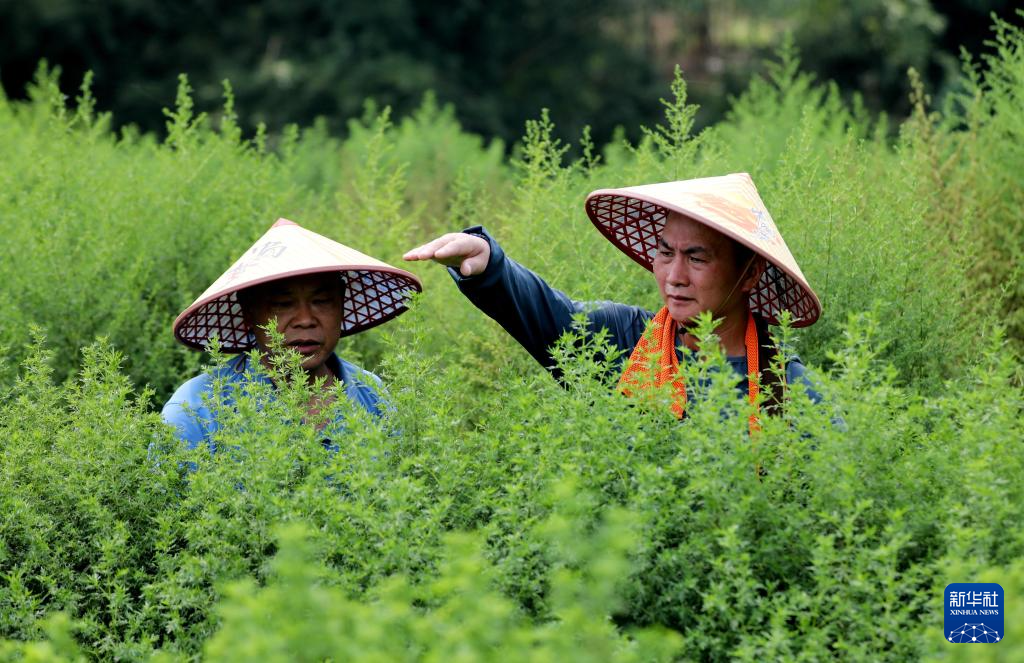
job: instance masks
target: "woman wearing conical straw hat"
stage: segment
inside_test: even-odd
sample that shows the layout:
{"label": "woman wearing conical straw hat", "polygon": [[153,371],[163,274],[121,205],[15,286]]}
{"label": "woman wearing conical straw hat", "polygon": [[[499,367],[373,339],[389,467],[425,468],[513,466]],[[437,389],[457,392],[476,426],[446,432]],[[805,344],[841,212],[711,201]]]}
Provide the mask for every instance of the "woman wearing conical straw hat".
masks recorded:
{"label": "woman wearing conical straw hat", "polygon": [[[791,313],[794,327],[812,325],[820,315],[820,303],[783,240],[748,174],[738,174],[592,192],[586,200],[586,212],[597,229],[624,253],[652,273],[664,305],[656,314],[638,307],[608,302],[582,303],[548,286],[540,277],[506,256],[495,240],[480,226],[440,237],[405,254],[405,260],[434,260],[447,266],[461,291],[481,310],[500,324],[546,368],[554,367],[549,347],[572,326],[573,315],[585,313],[590,333],[606,328],[612,343],[623,351],[624,369],[618,387],[628,395],[652,386],[641,377],[652,375],[657,386],[671,382],[672,409],[679,418],[685,415],[686,387],[677,374],[680,359],[691,356],[696,343],[689,330],[697,315],[709,310],[720,321],[715,331],[738,378],[737,388],[754,402],[759,391],[758,374],[769,389],[767,401],[778,405],[783,390],[768,369],[777,351],[768,334],[767,325],[777,323],[784,309]],[[786,364],[786,382],[803,381],[814,400],[821,400],[808,383],[802,363],[792,356]]]}
{"label": "woman wearing conical straw hat", "polygon": [[279,219],[263,236],[174,321],[173,330],[179,342],[202,351],[216,335],[223,353],[240,353],[219,370],[204,373],[181,385],[163,408],[162,418],[177,429],[178,436],[192,448],[209,440],[218,427],[216,412],[211,412],[208,397],[218,382],[228,387],[255,380],[269,382],[265,372],[254,369],[246,352],[258,348],[263,363],[269,367],[271,353],[268,323],[273,320],[286,348],[301,355],[301,367],[311,384],[321,379],[325,394],[309,403],[310,415],[327,405],[339,382],[346,397],[375,416],[381,416],[384,404],[379,401],[377,376],[339,358],[334,352],[340,337],[354,334],[385,322],[404,312],[410,293],[422,290],[417,277],[306,229],[287,219]]}

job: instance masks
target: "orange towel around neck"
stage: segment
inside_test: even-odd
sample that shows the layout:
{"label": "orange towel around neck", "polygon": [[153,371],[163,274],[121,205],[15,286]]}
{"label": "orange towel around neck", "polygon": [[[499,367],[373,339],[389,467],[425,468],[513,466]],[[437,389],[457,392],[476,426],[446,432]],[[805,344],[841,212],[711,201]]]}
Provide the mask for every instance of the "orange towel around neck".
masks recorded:
{"label": "orange towel around neck", "polygon": [[[663,307],[654,317],[645,332],[632,351],[618,385],[619,390],[628,396],[636,396],[646,390],[660,387],[671,381],[673,399],[671,405],[673,413],[680,419],[684,416],[687,399],[685,384],[682,378],[678,375],[679,363],[676,351],[677,323],[671,318],[667,307]],[[757,379],[759,372],[759,359],[757,331],[752,313],[748,312],[748,318],[745,336],[746,357],[748,370],[748,391],[750,402],[755,404],[759,390]],[[757,413],[751,415],[749,423],[751,434],[760,429]],[[642,377],[654,373],[654,384]],[[656,359],[658,363],[656,373],[649,363]]]}

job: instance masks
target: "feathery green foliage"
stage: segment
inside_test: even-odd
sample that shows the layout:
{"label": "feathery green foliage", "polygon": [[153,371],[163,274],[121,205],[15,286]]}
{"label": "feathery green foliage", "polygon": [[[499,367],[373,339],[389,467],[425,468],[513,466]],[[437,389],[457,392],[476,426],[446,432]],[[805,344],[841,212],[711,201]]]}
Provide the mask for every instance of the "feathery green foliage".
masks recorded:
{"label": "feathery green foliage", "polygon": [[[429,98],[415,117],[392,123],[387,111],[368,113],[340,143],[319,127],[241,139],[230,100],[218,126],[191,105],[184,78],[166,142],[128,132],[116,137],[95,110],[87,81],[73,110],[58,95],[53,71],[41,70],[29,104],[0,103],[0,207],[7,239],[0,247],[0,344],[7,347],[0,380],[0,660],[162,659],[583,660],[902,660],[960,655],[941,639],[940,591],[953,580],[1001,581],[1013,602],[1022,588],[1024,456],[1021,452],[1020,322],[1013,314],[1020,236],[1011,233],[1024,157],[1019,148],[1021,32],[1001,24],[999,57],[973,76],[959,106],[935,113],[918,90],[918,111],[891,145],[878,124],[802,74],[792,52],[737,100],[728,120],[694,136],[682,78],[665,101],[667,121],[638,143],[595,148],[583,134],[584,158],[568,164],[547,112],[530,122],[513,162],[466,134]],[[280,215],[395,263],[406,249],[442,231],[484,223],[511,255],[575,297],[658,305],[651,277],[592,231],[581,207],[591,189],[749,170],[825,309],[821,322],[798,335],[786,326],[778,334],[809,363],[826,402],[815,406],[800,385],[791,386],[786,407],[753,438],[719,350],[683,367],[693,397],[681,424],[661,407],[639,408],[609,390],[605,340],[570,332],[555,348],[562,386],[459,295],[442,268],[416,265],[426,289],[411,311],[387,326],[344,340],[338,353],[382,374],[393,409],[379,422],[341,397],[322,417],[343,423],[327,449],[314,421],[303,421],[310,390],[293,360],[267,368],[277,385],[232,394],[211,449],[185,450],[153,411],[184,377],[226,358],[187,352],[173,343],[169,326],[176,315]],[[1007,610],[1007,641],[1021,630],[1020,611]]]}

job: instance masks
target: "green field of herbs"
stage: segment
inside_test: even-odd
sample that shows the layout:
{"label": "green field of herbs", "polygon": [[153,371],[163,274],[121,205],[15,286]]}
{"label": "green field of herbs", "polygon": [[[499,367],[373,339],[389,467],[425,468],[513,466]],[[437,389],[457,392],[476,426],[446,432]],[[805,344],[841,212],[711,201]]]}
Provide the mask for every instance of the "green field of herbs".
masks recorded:
{"label": "green field of herbs", "polygon": [[[551,137],[555,119],[540,111],[513,148],[464,133],[449,109],[428,97],[415,115],[399,119],[370,104],[341,141],[320,125],[242,138],[228,84],[222,109],[195,109],[184,77],[167,117],[167,138],[111,129],[84,84],[77,100],[60,96],[56,72],[41,67],[28,103],[0,102],[0,660],[650,661],[655,660],[1024,660],[1024,367],[1024,31],[998,23],[984,63],[964,58],[964,88],[937,109],[910,72],[915,112],[895,127],[802,73],[797,55],[786,48],[735,102],[727,119],[695,136],[682,76],[665,93],[665,118],[638,143],[562,145]],[[680,425],[665,412],[642,411],[609,391],[600,340],[566,336],[557,348],[563,387],[461,296],[442,267],[413,264],[426,287],[410,312],[384,326],[342,341],[338,354],[381,374],[396,409],[380,424],[359,411],[345,412],[351,434],[336,454],[325,453],[312,427],[299,425],[306,386],[285,380],[276,400],[244,395],[220,433],[218,454],[182,450],[156,413],[177,384],[225,358],[188,351],[172,340],[172,319],[281,215],[395,265],[408,249],[442,232],[483,224],[513,257],[574,297],[659,306],[652,278],[594,231],[582,207],[592,190],[748,170],[823,306],[824,317],[807,331],[778,331],[815,374],[827,404],[815,407],[800,388],[752,445],[743,410],[716,354],[684,369],[711,384]],[[1005,641],[989,647],[951,646],[943,638],[942,590],[950,582],[1000,582],[1007,594]]]}

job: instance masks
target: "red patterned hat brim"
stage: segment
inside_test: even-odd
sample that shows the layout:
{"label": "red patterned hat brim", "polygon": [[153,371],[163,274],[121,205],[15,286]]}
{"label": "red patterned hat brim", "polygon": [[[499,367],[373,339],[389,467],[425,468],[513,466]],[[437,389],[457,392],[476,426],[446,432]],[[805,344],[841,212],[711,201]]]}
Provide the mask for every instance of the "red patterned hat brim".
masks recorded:
{"label": "red patterned hat brim", "polygon": [[174,335],[184,345],[203,350],[214,336],[218,338],[222,350],[229,353],[246,351],[255,347],[255,338],[245,320],[237,293],[252,286],[297,276],[320,273],[337,273],[345,286],[341,336],[351,335],[384,323],[407,310],[407,302],[412,293],[423,291],[420,282],[413,274],[391,266],[301,227],[285,218],[280,220],[174,321]]}
{"label": "red patterned hat brim", "polygon": [[812,325],[821,315],[820,301],[809,285],[764,206],[749,175],[738,173],[725,176],[624,188],[593,191],[586,199],[586,209],[589,217],[600,232],[629,257],[652,272],[659,239],[669,213],[673,211],[706,225],[751,249],[766,260],[768,266],[750,293],[748,303],[752,312],[761,316],[771,324],[777,324],[783,310],[791,312],[795,328]]}

